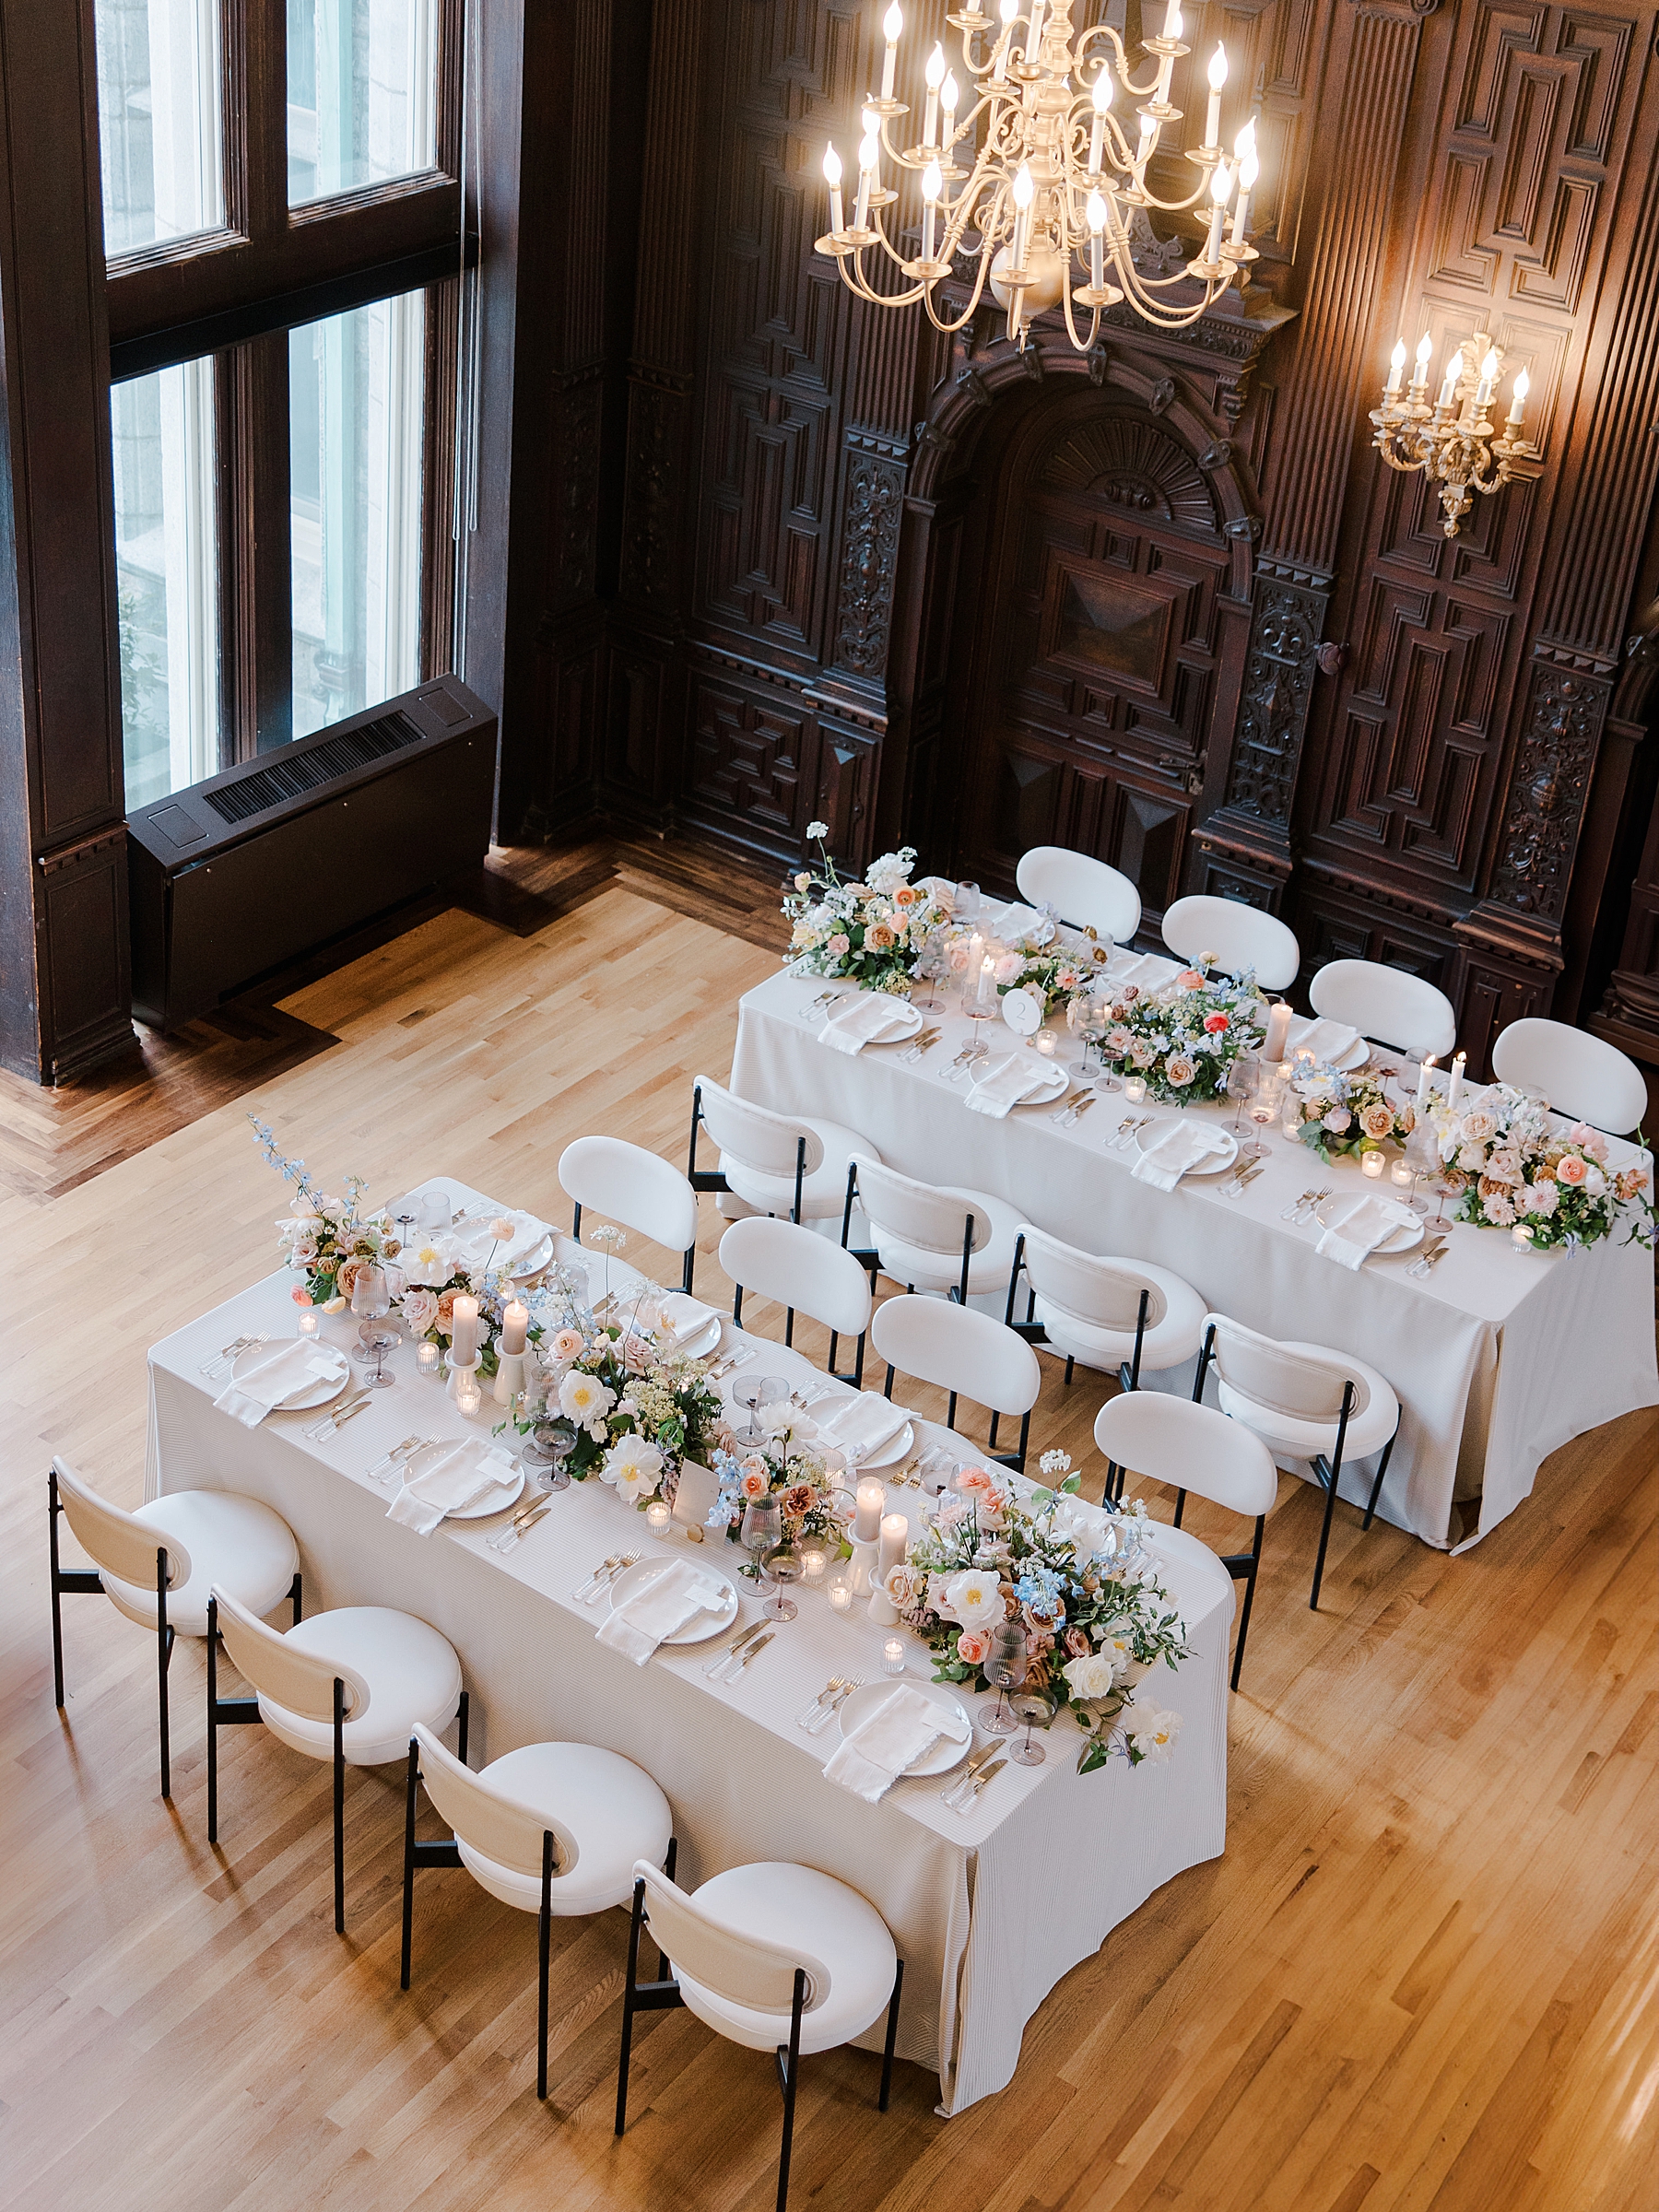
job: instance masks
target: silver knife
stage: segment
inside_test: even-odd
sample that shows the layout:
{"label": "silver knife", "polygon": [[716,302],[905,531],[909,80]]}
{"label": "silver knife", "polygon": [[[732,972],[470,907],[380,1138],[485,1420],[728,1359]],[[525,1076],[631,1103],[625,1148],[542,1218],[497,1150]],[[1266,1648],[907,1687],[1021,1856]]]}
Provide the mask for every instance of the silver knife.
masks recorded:
{"label": "silver knife", "polygon": [[954,1801],[977,1776],[980,1770],[997,1753],[999,1747],[998,1740],[994,1737],[971,1756],[964,1771],[948,1781],[939,1795],[947,1801]]}
{"label": "silver knife", "polygon": [[734,1680],[759,1653],[773,1640],[773,1633],[769,1631],[751,1643],[739,1658],[735,1666],[725,1679]]}
{"label": "silver knife", "polygon": [[535,1511],[512,1524],[503,1535],[493,1540],[493,1547],[503,1553],[516,1547],[519,1541],[551,1511],[551,1501],[543,1504]]}
{"label": "silver knife", "polygon": [[954,1810],[964,1811],[971,1807],[977,1801],[985,1785],[1006,1767],[1007,1759],[999,1757],[979,1770],[973,1779],[965,1799],[957,1800]]}
{"label": "silver knife", "polygon": [[762,1632],[764,1622],[763,1617],[738,1632],[731,1641],[720,1655],[704,1669],[705,1675],[711,1677],[724,1668],[737,1653]]}

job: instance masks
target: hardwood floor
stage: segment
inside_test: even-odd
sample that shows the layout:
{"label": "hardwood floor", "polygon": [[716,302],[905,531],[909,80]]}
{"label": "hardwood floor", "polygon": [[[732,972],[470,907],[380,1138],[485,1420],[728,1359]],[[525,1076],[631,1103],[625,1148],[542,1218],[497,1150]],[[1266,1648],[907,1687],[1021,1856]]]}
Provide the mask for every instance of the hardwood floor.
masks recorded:
{"label": "hardwood floor", "polygon": [[[268,1046],[197,1053],[187,1094],[88,1102],[54,1163],[53,1127],[0,1096],[3,1156],[29,1171],[0,1178],[11,1310],[0,1348],[0,2212],[359,2211],[762,2212],[772,2197],[779,2104],[769,2067],[677,2013],[641,2022],[626,2140],[609,2131],[626,1924],[621,1913],[556,1925],[550,2103],[535,2099],[535,1923],[495,1903],[463,1873],[427,1876],[418,1895],[416,1987],[397,1991],[401,1777],[353,1772],[347,1790],[349,1934],[332,1934],[328,1772],[252,1729],[226,1739],[223,1847],[205,1844],[200,1646],[176,1652],[173,1807],[156,1797],[153,1645],[100,1598],[65,1599],[68,1714],[53,1708],[45,1578],[44,1465],[56,1449],[127,1502],[141,1495],[147,1345],[268,1268],[279,1194],[243,1119],[253,1108],[327,1177],[357,1169],[379,1184],[442,1171],[532,1206],[556,1208],[555,1161],[570,1136],[602,1126],[681,1159],[690,1077],[728,1062],[737,994],[775,964],[770,886],[649,874],[638,849],[612,848],[515,865],[500,921],[447,910],[283,999]],[[1340,1511],[1321,1612],[1306,1607],[1315,1497],[1288,1477],[1269,1531],[1242,1693],[1232,1700],[1228,1853],[1169,1885],[1058,1987],[1030,2027],[1015,2084],[947,2124],[931,2077],[901,2065],[889,2115],[875,2113],[876,2063],[843,2051],[804,2069],[792,2202],[845,2212],[1637,2212],[1653,2198],[1659,2052],[1653,1850],[1659,1725],[1659,1493],[1652,1418],[1631,1416],[1554,1454],[1524,1509],[1458,1560]],[[1053,1367],[1032,1435],[1086,1457],[1100,1384]]]}

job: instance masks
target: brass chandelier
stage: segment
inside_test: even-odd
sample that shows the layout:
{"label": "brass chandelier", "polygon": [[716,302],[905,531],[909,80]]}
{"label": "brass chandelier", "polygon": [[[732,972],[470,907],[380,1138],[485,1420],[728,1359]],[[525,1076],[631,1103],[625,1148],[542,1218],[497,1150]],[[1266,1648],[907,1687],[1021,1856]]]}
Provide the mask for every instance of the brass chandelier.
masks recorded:
{"label": "brass chandelier", "polygon": [[1455,348],[1447,362],[1434,406],[1427,400],[1432,338],[1426,333],[1420,340],[1408,389],[1400,394],[1406,347],[1401,339],[1391,353],[1391,372],[1380,407],[1371,412],[1374,444],[1390,468],[1405,473],[1420,470],[1438,490],[1446,538],[1455,537],[1477,493],[1488,496],[1514,477],[1535,478],[1541,469],[1541,456],[1521,433],[1530,376],[1524,367],[1515,376],[1503,433],[1495,437],[1491,412],[1504,355],[1485,332],[1477,332],[1466,345]]}
{"label": "brass chandelier", "polygon": [[[1221,98],[1229,65],[1220,45],[1210,61],[1205,143],[1186,153],[1199,178],[1186,199],[1160,200],[1147,185],[1147,169],[1166,130],[1182,119],[1168,100],[1174,63],[1185,53],[1180,0],[1168,0],[1161,34],[1143,41],[1154,67],[1148,82],[1135,84],[1120,34],[1104,23],[1073,35],[1070,0],[1001,0],[996,19],[975,1],[947,19],[960,34],[963,70],[971,88],[968,113],[959,116],[962,91],[938,44],[924,65],[925,101],[920,143],[895,148],[888,129],[912,112],[893,95],[903,13],[895,0],[881,21],[886,41],[880,96],[865,100],[851,221],[847,222],[842,165],[833,144],[825,155],[831,227],[817,242],[857,297],[887,309],[921,302],[939,331],[958,331],[977,312],[986,283],[1006,312],[1009,339],[1021,345],[1033,317],[1060,303],[1072,346],[1086,352],[1097,338],[1102,311],[1124,300],[1149,324],[1175,330],[1194,323],[1257,253],[1244,240],[1250,195],[1258,175],[1253,121],[1238,132],[1230,161],[1219,143]],[[1177,214],[1208,205],[1204,249],[1171,276],[1151,278],[1135,266],[1134,228],[1151,210]],[[886,225],[901,194],[884,182],[884,159],[897,181],[920,173],[920,252],[911,258]],[[953,321],[940,312],[935,289],[964,253],[976,264],[969,303]],[[863,257],[874,248],[913,282],[891,294],[871,286]],[[1113,109],[1119,89],[1137,105],[1132,135]],[[1074,286],[1073,255],[1087,280]],[[1075,307],[1089,316],[1080,333]]]}

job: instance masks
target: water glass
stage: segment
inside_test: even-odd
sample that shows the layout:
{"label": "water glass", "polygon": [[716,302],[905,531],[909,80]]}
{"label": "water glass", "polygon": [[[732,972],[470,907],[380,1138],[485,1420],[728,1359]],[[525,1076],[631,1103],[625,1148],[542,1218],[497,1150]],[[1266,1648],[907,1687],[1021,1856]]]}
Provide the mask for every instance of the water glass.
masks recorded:
{"label": "water glass", "polygon": [[1028,1640],[1024,1628],[1017,1621],[1007,1620],[996,1625],[990,1633],[990,1647],[983,1668],[987,1680],[998,1688],[997,1702],[991,1714],[979,1723],[987,1733],[996,1735],[1011,1735],[1018,1725],[1006,1701],[1005,1691],[1020,1688],[1028,1673]]}

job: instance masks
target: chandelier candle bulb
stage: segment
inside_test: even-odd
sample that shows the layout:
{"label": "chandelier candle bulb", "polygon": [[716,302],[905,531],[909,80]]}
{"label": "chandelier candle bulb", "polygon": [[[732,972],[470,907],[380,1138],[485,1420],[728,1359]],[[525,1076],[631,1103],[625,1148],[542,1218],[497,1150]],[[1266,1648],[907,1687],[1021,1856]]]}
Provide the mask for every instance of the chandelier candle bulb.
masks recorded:
{"label": "chandelier candle bulb", "polygon": [[[1088,174],[1098,176],[1101,173],[1106,118],[1111,107],[1112,93],[1111,65],[1103,62],[1094,80],[1091,90],[1092,118]],[[1098,194],[1091,194],[1090,206]],[[1100,279],[1098,276],[1093,280],[1098,286]]]}
{"label": "chandelier candle bulb", "polygon": [[924,74],[926,88],[924,144],[929,150],[936,146],[939,91],[946,72],[946,64],[942,45],[936,43],[927,62]]}
{"label": "chandelier candle bulb", "polygon": [[1406,351],[1404,339],[1397,340],[1390,358],[1390,377],[1385,389],[1385,399],[1396,396],[1400,389]]}
{"label": "chandelier candle bulb", "polygon": [[940,101],[943,112],[943,135],[945,151],[948,152],[955,140],[955,119],[959,99],[959,88],[954,74],[947,71],[940,90]]}
{"label": "chandelier candle bulb", "polygon": [[1182,37],[1183,26],[1180,0],[1168,0],[1162,35],[1165,40],[1178,42]]}
{"label": "chandelier candle bulb", "polygon": [[832,142],[827,147],[823,164],[823,172],[830,187],[830,229],[832,234],[839,236],[845,229],[841,191],[842,163]]}
{"label": "chandelier candle bulb", "polygon": [[1237,161],[1238,194],[1235,203],[1230,241],[1235,248],[1242,245],[1251,194],[1259,174],[1259,164],[1254,143],[1254,124],[1253,119],[1239,134],[1235,143]]}
{"label": "chandelier candle bulb", "polygon": [[1415,366],[1411,388],[1414,393],[1419,394],[1426,389],[1432,349],[1432,338],[1430,333],[1425,332],[1419,341],[1415,357]]}
{"label": "chandelier candle bulb", "polygon": [[903,28],[903,16],[897,0],[893,0],[883,19],[883,30],[886,42],[883,68],[881,97],[884,101],[892,100],[898,41]]}
{"label": "chandelier candle bulb", "polygon": [[1224,161],[1216,171],[1211,184],[1212,208],[1205,257],[1207,264],[1213,265],[1218,264],[1225,216],[1226,203],[1230,194],[1232,182],[1232,173],[1229,165]]}
{"label": "chandelier candle bulb", "polygon": [[1228,76],[1228,63],[1224,46],[1218,43],[1208,65],[1207,76],[1209,89],[1205,137],[1205,147],[1218,147],[1221,96]]}
{"label": "chandelier candle bulb", "polygon": [[1090,234],[1090,280],[1092,288],[1098,291],[1103,288],[1103,232],[1107,211],[1103,196],[1096,190],[1090,193],[1087,205],[1087,218]]}
{"label": "chandelier candle bulb", "polygon": [[1483,411],[1490,404],[1499,368],[1499,359],[1495,349],[1488,348],[1480,367],[1478,382],[1475,397],[1477,411]]}
{"label": "chandelier candle bulb", "polygon": [[878,1543],[886,1498],[885,1484],[877,1477],[867,1477],[859,1481],[856,1490],[855,1514],[853,1534],[855,1542],[874,1545]]}
{"label": "chandelier candle bulb", "polygon": [[869,199],[879,159],[879,144],[874,132],[866,134],[861,142],[859,157],[859,176],[855,202],[853,229],[862,232],[866,227]]}
{"label": "chandelier candle bulb", "polygon": [[1018,13],[1018,0],[1001,0],[1000,16],[1004,29],[996,48],[992,81],[1005,84],[1012,34],[1012,25]]}

